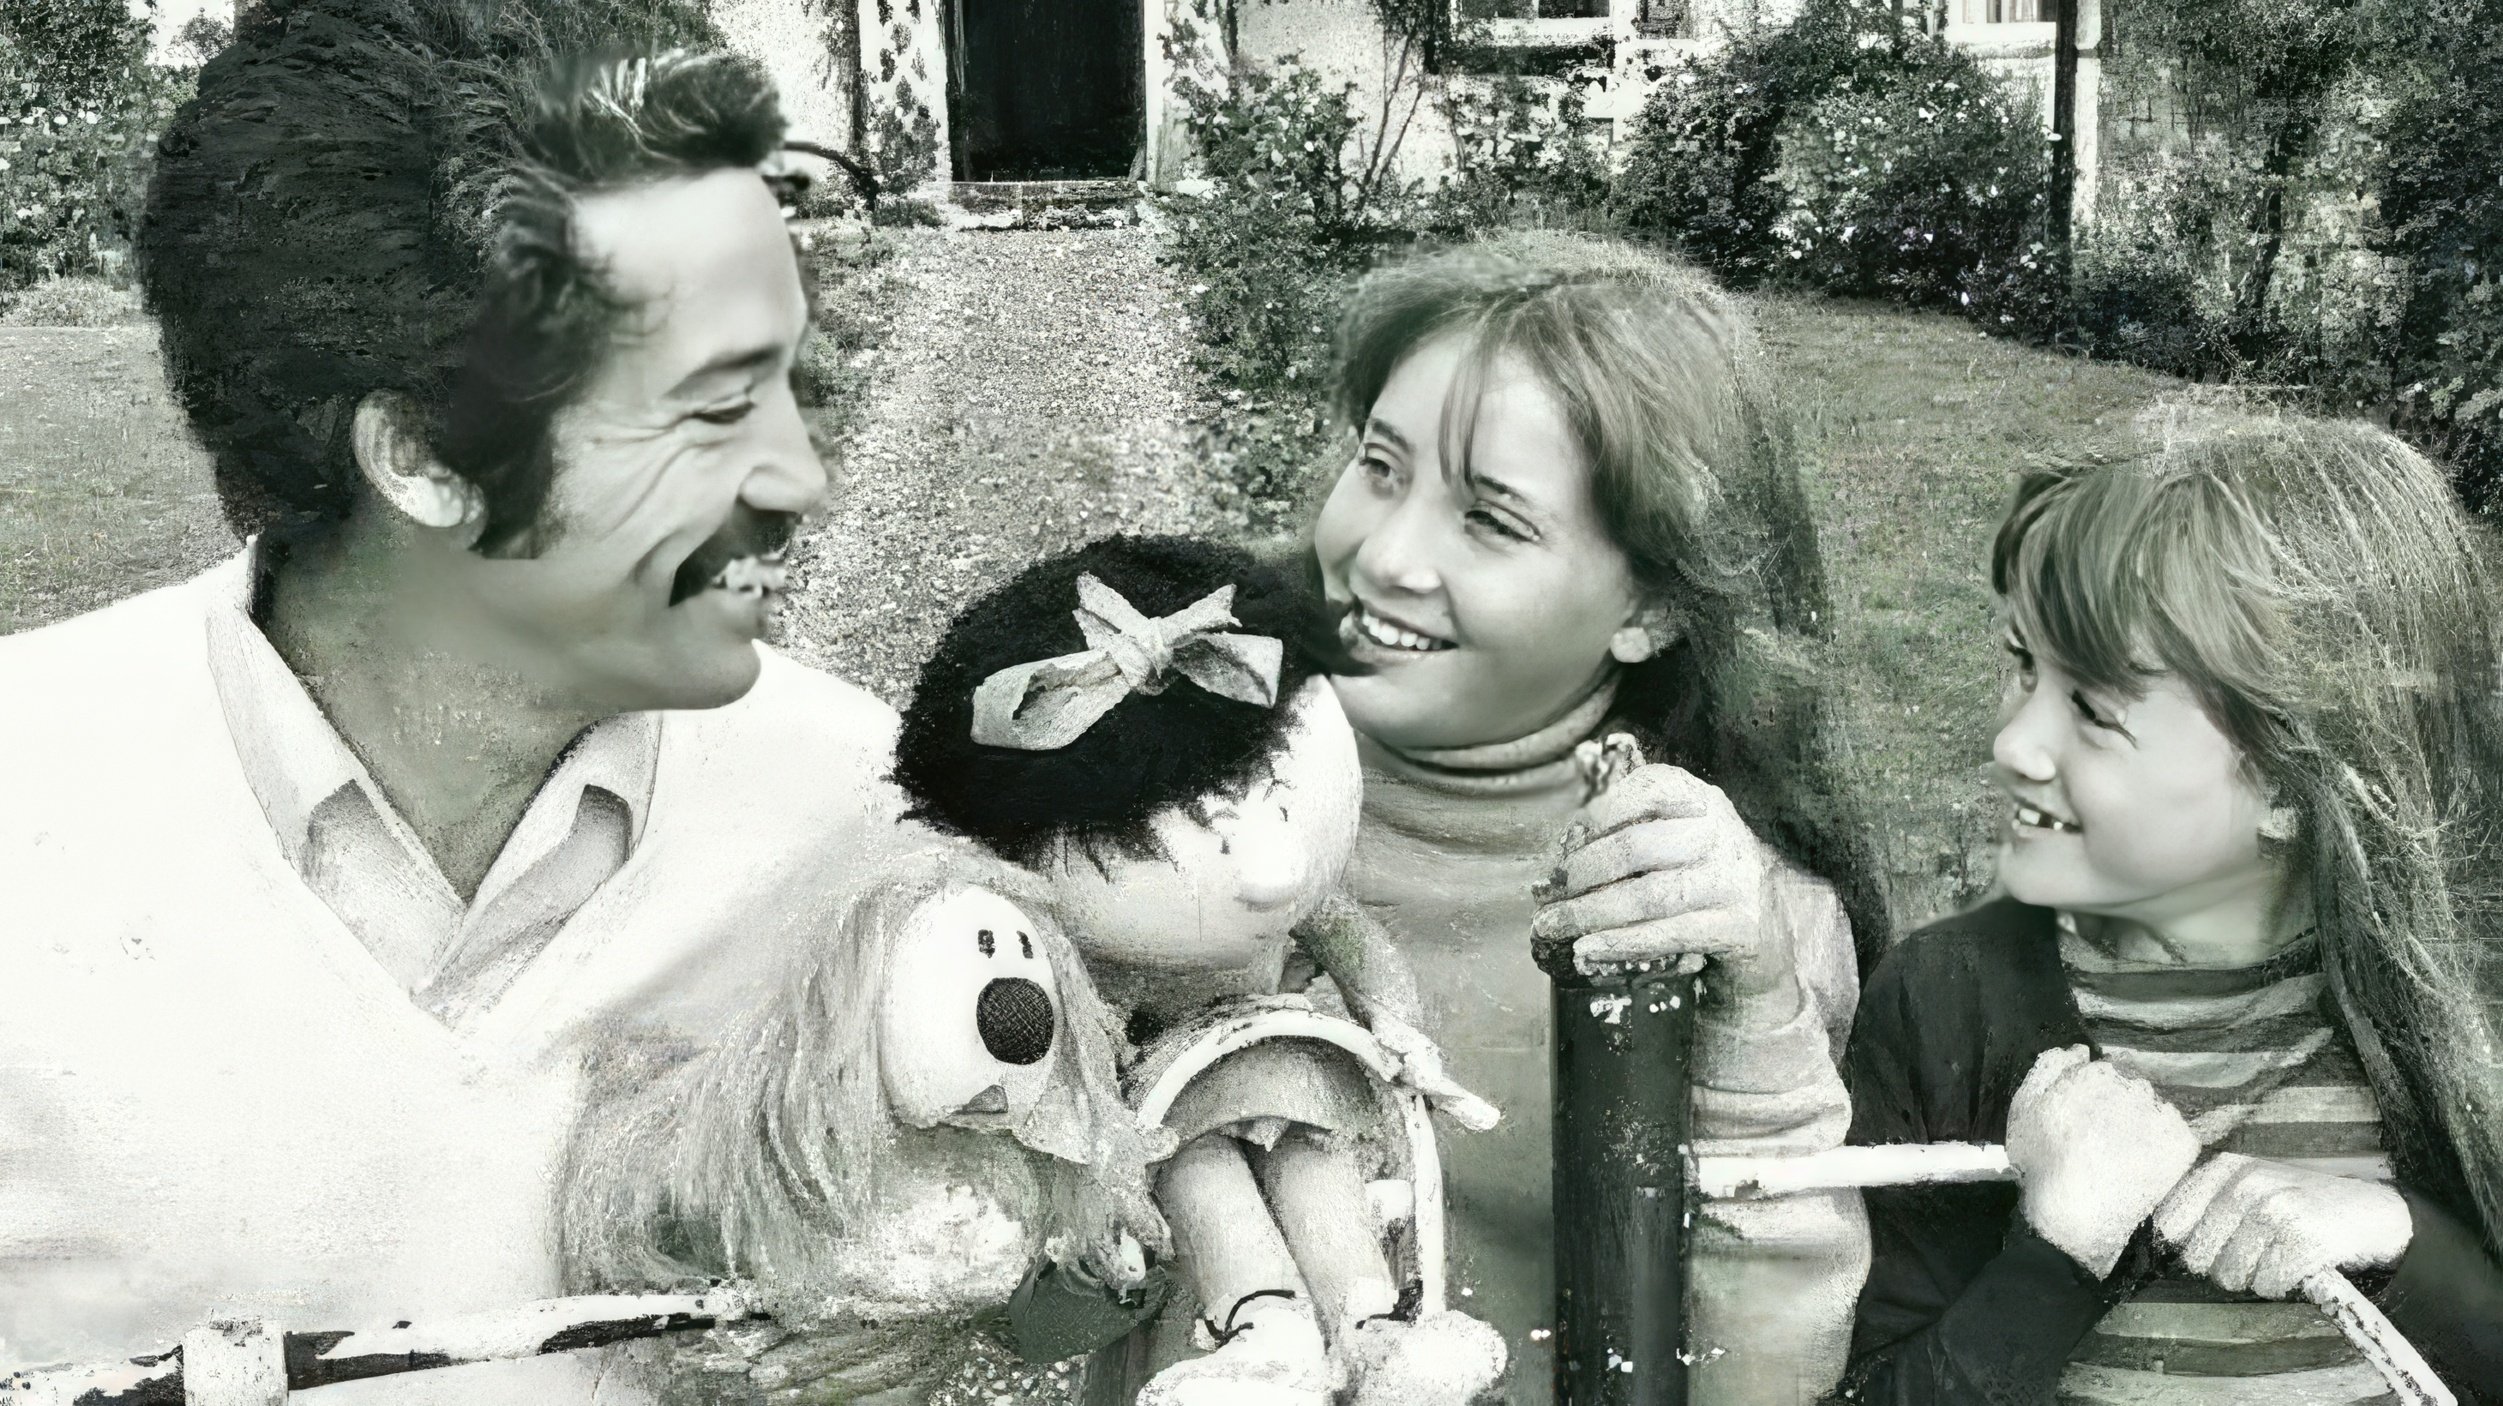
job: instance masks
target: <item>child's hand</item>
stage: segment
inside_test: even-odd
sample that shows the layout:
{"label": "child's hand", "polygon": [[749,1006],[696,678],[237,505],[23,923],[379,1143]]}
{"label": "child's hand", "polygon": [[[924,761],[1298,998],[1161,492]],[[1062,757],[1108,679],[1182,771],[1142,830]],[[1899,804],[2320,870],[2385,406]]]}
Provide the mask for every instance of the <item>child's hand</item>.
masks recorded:
{"label": "child's hand", "polygon": [[1375,1011],[1369,1029],[1399,1061],[1396,1082],[1425,1096],[1432,1105],[1471,1131],[1488,1131],[1500,1121],[1499,1109],[1454,1082],[1444,1070],[1439,1048],[1420,1031],[1393,1016]]}
{"label": "child's hand", "polygon": [[2396,1264],[2412,1240],[2412,1221],[2404,1199],[2390,1186],[2222,1152],[2182,1180],[2155,1213],[2154,1228],[2164,1242],[2178,1247],[2183,1266],[2229,1292],[2247,1292],[2269,1300],[2291,1298],[2305,1277],[2321,1269],[2348,1271],[2386,1268]]}
{"label": "child's hand", "polygon": [[1577,965],[1586,972],[1609,965],[1708,956],[1726,973],[1730,996],[1743,1001],[1790,988],[1793,962],[1787,931],[1762,921],[1763,849],[1721,791],[1681,768],[1657,763],[1637,769],[1597,797],[1586,810],[1583,834],[1569,836],[1561,867],[1533,893],[1542,901],[1531,932],[1542,943],[1571,941]]}
{"label": "child's hand", "polygon": [[2148,1084],[2090,1056],[2085,1046],[2073,1046],[2040,1054],[2013,1097],[2005,1146],[2020,1179],[2022,1213],[2035,1232],[2098,1277],[2110,1274],[2134,1233],[2195,1163],[2201,1144],[2178,1112]]}

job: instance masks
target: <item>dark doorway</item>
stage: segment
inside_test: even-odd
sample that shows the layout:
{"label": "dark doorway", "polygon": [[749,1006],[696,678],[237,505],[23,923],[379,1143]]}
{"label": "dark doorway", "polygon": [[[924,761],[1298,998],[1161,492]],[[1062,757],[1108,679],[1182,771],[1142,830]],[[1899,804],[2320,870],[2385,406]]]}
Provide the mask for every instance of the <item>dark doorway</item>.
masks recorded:
{"label": "dark doorway", "polygon": [[1143,137],[1143,45],[1141,0],[948,0],[950,132],[956,179],[977,181],[1115,178],[1131,175]]}

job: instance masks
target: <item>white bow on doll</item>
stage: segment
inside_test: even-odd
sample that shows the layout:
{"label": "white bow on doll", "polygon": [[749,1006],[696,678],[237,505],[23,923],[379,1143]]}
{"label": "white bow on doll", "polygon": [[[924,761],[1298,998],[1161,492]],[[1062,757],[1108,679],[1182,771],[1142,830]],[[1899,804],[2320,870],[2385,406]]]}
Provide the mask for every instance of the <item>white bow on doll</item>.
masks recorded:
{"label": "white bow on doll", "polygon": [[1172,615],[1150,618],[1090,573],[1076,581],[1080,607],[1073,613],[1090,648],[1079,652],[1007,668],[987,677],[974,694],[972,737],[977,744],[1033,751],[1054,750],[1069,745],[1131,693],[1152,695],[1163,691],[1176,671],[1213,694],[1266,707],[1275,706],[1284,646],[1276,638],[1225,632],[1220,627],[1238,624],[1231,608],[1235,587],[1227,585]]}

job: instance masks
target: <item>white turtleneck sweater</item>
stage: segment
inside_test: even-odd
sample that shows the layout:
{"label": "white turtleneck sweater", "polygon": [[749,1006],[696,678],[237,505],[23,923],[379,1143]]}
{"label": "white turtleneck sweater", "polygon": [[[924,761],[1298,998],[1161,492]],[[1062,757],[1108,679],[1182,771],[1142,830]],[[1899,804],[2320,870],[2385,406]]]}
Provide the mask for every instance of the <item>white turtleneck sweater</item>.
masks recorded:
{"label": "white turtleneck sweater", "polygon": [[[1367,768],[1364,822],[1348,885],[1393,931],[1416,971],[1430,1025],[1457,1080],[1500,1105],[1506,1118],[1496,1131],[1445,1139],[1457,1304],[1504,1332],[1514,1359],[1508,1402],[1539,1406],[1553,1401],[1551,1218],[1551,984],[1531,958],[1532,885],[1556,867],[1563,832],[1585,802],[1573,746],[1604,731],[1614,692],[1605,688],[1553,725],[1510,744],[1406,755],[1359,737]],[[1714,1204],[1695,1219],[1690,1246],[1690,1397],[1701,1406],[1793,1406],[1814,1400],[1840,1374],[1869,1247],[1859,1198],[1846,1193]],[[1798,1153],[1842,1144],[1850,1107],[1836,1068],[1859,992],[1850,929],[1832,889],[1766,849],[1764,913],[1790,929],[1801,1001],[1792,1018],[1772,1024],[1756,1006],[1705,1011],[1699,1023],[1693,1091],[1698,1152]]]}

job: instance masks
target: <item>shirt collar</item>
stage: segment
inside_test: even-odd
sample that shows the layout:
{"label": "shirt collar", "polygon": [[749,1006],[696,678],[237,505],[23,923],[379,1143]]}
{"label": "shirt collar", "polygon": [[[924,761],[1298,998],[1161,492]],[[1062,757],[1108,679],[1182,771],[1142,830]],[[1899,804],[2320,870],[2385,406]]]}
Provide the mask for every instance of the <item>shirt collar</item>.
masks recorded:
{"label": "shirt collar", "polygon": [[[314,809],[345,786],[361,789],[379,810],[389,811],[387,799],[254,619],[277,555],[256,535],[238,555],[209,573],[208,651],[210,668],[242,769],[291,865],[300,869]],[[641,840],[657,770],[661,715],[647,712],[616,715],[585,730],[562,754],[524,818],[525,829],[547,801],[564,800],[558,811],[570,825],[577,798],[586,787],[606,791],[627,809],[630,845]]]}

